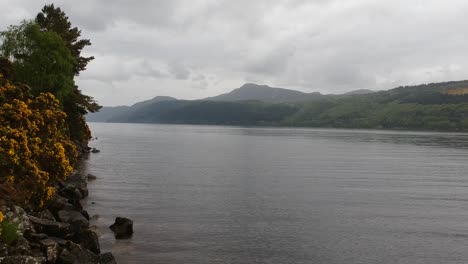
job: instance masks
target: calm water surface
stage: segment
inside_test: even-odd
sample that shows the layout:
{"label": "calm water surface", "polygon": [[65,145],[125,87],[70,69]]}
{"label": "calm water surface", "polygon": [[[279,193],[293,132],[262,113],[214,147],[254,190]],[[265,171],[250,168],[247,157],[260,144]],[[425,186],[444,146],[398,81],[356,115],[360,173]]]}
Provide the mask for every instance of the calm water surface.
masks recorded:
{"label": "calm water surface", "polygon": [[[101,237],[103,251],[113,251],[119,263],[201,264],[224,263],[270,263],[275,264],[298,263],[385,263],[425,263],[468,263],[468,134],[307,129],[286,129],[160,125],[90,123],[93,133],[98,139],[90,144],[102,151],[90,156],[83,169],[99,178],[90,184],[88,207],[90,214],[99,214],[95,222]],[[135,234],[131,240],[116,241],[108,228],[116,216],[125,216],[134,219]]]}

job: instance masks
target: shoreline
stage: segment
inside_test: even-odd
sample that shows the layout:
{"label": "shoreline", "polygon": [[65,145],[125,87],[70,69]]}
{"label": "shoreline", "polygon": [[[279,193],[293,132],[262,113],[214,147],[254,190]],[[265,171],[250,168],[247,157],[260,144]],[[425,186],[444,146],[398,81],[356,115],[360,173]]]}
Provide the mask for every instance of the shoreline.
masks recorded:
{"label": "shoreline", "polygon": [[53,263],[74,264],[92,264],[96,263],[107,264],[115,264],[116,260],[111,252],[101,252],[99,238],[95,227],[90,225],[90,217],[82,202],[88,195],[88,184],[90,175],[85,175],[80,172],[80,163],[84,162],[91,154],[91,148],[81,145],[79,159],[74,172],[66,178],[66,180],[57,184],[55,195],[41,211],[32,211],[25,207],[25,209],[15,204],[4,205],[0,208],[5,214],[5,219],[17,227],[15,240],[9,244],[0,242],[0,264],[16,264],[20,263],[31,264]]}

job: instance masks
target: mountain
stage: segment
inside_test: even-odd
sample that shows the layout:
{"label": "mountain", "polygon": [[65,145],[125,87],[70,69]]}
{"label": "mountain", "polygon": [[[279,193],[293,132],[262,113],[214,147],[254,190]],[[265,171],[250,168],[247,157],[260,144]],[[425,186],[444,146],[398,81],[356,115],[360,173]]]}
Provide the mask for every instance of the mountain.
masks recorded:
{"label": "mountain", "polygon": [[373,93],[377,92],[372,90],[366,89],[360,89],[352,91],[342,94],[345,95],[360,95]]}
{"label": "mountain", "polygon": [[178,99],[172,97],[166,96],[156,96],[154,98],[133,104],[132,106],[127,106],[105,107],[101,108],[99,112],[94,113],[90,113],[86,115],[86,120],[89,122],[108,122],[111,120],[119,119],[127,115],[131,115],[131,113],[154,103],[166,101],[174,101]]}
{"label": "mountain", "polygon": [[[226,94],[201,100],[190,101],[164,97],[138,103],[130,107],[116,107],[111,110],[107,108],[103,109],[104,119],[90,119],[94,121],[137,123],[193,124],[228,125],[324,127],[347,128],[431,130],[463,131],[468,130],[468,81],[458,81],[398,87],[387,91],[370,92],[365,90],[358,90],[347,94],[337,95],[321,95],[317,93],[309,94],[291,90],[251,84],[247,84]],[[299,100],[299,94],[307,99]]]}
{"label": "mountain", "polygon": [[215,101],[239,101],[256,100],[264,102],[276,103],[297,102],[309,101],[323,98],[325,96],[317,92],[313,93],[306,93],[294,90],[287,89],[281,88],[276,88],[265,85],[259,85],[251,83],[247,83],[239,88],[232,90],[231,92],[212,97],[206,98],[202,100]]}

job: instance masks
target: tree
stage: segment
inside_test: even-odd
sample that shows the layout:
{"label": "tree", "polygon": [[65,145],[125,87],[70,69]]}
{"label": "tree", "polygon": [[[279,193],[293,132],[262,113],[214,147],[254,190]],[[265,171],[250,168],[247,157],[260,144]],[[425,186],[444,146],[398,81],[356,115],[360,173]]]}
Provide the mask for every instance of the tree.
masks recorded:
{"label": "tree", "polygon": [[0,33],[2,41],[0,48],[1,55],[11,60],[15,75],[13,80],[29,85],[33,94],[38,95],[43,92],[49,92],[55,95],[59,100],[63,100],[67,95],[71,94],[74,88],[73,72],[73,68],[76,63],[61,37],[57,34],[53,32],[42,31],[39,26],[32,21],[23,21],[20,25],[14,26],[10,26],[7,30]]}
{"label": "tree", "polygon": [[74,68],[74,73],[77,77],[81,71],[85,70],[87,65],[95,57],[84,57],[80,55],[84,47],[91,45],[90,39],[79,39],[81,36],[81,31],[76,27],[72,27],[68,17],[66,15],[60,8],[54,6],[54,3],[43,7],[40,13],[36,17],[35,21],[41,28],[41,30],[44,30],[57,33],[65,42],[72,55],[76,60]]}
{"label": "tree", "polygon": [[[73,27],[65,13],[59,8],[52,5],[45,5],[37,16],[35,21],[43,31],[54,32],[62,38],[75,60],[73,71],[75,76],[78,76],[81,71],[85,70],[87,65],[95,57],[82,57],[81,53],[84,47],[91,45],[90,39],[79,39],[81,36],[81,31],[77,27]],[[67,114],[67,117],[73,139],[80,142],[87,141],[91,137],[83,116],[89,112],[97,112],[101,107],[92,97],[82,94],[81,90],[75,85],[73,91],[63,100],[64,110]]]}

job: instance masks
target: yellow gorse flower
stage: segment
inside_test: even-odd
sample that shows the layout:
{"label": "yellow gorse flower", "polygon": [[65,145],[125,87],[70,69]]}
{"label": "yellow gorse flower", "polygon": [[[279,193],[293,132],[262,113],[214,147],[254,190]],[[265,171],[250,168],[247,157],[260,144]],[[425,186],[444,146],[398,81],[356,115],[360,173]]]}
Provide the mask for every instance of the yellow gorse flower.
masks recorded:
{"label": "yellow gorse flower", "polygon": [[60,104],[51,93],[43,93],[35,98],[25,93],[26,88],[13,85],[0,77],[0,172],[0,184],[14,185],[17,191],[30,202],[39,207],[43,206],[53,195],[55,191],[52,187],[58,180],[62,180],[73,171],[73,167],[77,158],[77,151],[74,144],[70,139],[66,119],[66,115],[60,108]]}

